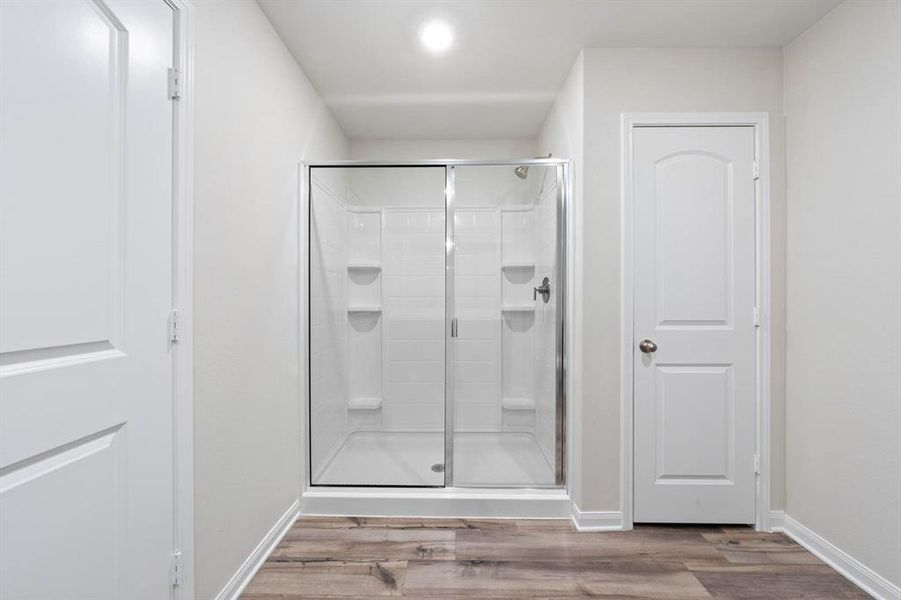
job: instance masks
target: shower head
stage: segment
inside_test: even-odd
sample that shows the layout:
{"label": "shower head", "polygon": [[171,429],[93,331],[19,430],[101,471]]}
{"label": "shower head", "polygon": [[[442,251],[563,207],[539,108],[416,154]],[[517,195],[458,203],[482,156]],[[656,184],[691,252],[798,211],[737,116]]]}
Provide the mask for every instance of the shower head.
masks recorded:
{"label": "shower head", "polygon": [[[527,179],[529,171],[529,165],[519,165],[514,170],[514,174],[519,178],[523,180]],[[553,154],[549,153],[546,157],[535,157],[538,158],[551,158]]]}

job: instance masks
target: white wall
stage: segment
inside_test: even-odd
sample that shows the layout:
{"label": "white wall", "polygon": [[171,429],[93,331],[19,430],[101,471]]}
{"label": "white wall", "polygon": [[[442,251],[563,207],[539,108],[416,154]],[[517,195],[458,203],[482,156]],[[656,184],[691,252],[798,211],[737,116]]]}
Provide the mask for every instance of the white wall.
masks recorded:
{"label": "white wall", "polygon": [[373,140],[351,140],[350,145],[350,157],[354,159],[372,160],[417,159],[485,159],[512,158],[531,158],[536,150],[535,139],[470,139],[448,140],[409,139]]}
{"label": "white wall", "polygon": [[346,139],[254,1],[225,2],[196,2],[195,290],[195,388],[196,598],[213,598],[279,518],[299,496],[301,466],[298,451],[300,428],[297,274],[297,161],[302,158],[345,158]]}
{"label": "white wall", "polygon": [[[582,511],[620,511],[620,358],[621,168],[621,114],[627,112],[766,112],[770,114],[773,286],[773,356],[772,374],[774,462],[772,477],[774,506],[783,506],[782,441],[782,340],[784,291],[783,248],[784,232],[781,51],[777,49],[608,48],[584,50],[549,116],[541,137],[540,150],[576,158],[575,190],[576,231],[571,233],[575,252],[576,301],[573,333],[581,347],[577,357],[582,379],[573,381],[571,422],[582,430],[574,432],[573,463],[578,470],[573,481],[573,496]],[[583,124],[584,138],[580,139],[577,128]],[[578,97],[581,86],[585,86],[581,103]]]}
{"label": "white wall", "polygon": [[843,2],[785,49],[785,90],[788,224],[787,455],[787,514],[897,585],[901,585],[901,240],[901,11],[896,0]]}
{"label": "white wall", "polygon": [[[472,140],[370,140],[350,141],[351,158],[366,160],[474,159],[509,159],[532,158],[535,154],[535,139],[476,139]],[[530,177],[523,182],[512,175],[512,168],[488,167],[467,167],[457,171],[456,196],[458,205],[475,206],[496,206],[500,203],[509,204],[533,204],[538,190],[539,177]],[[357,202],[382,206],[423,206],[421,191],[435,189],[435,169],[404,170],[402,176],[385,169],[358,169],[350,173],[352,190],[359,191]],[[443,180],[437,189],[441,193],[439,200],[443,207]]]}

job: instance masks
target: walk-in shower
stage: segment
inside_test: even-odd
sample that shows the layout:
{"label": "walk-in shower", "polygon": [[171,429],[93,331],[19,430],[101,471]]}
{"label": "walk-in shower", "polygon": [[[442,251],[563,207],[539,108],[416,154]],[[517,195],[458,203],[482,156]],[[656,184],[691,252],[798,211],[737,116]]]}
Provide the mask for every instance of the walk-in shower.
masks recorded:
{"label": "walk-in shower", "polygon": [[552,158],[521,161],[429,161],[401,164],[342,162],[304,165],[303,205],[308,231],[306,306],[308,483],[312,486],[558,488],[564,485],[565,388],[563,383],[566,162]]}

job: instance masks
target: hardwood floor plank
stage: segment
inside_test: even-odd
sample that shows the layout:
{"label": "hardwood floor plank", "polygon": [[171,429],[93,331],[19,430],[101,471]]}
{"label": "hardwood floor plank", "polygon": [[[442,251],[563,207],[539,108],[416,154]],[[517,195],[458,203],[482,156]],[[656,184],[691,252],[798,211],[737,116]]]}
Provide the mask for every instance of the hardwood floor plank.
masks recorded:
{"label": "hardwood floor plank", "polygon": [[[633,531],[644,533],[653,533],[661,535],[694,533],[701,534],[708,533],[719,534],[724,532],[723,526],[702,524],[649,524],[641,523],[633,525]],[[754,531],[750,527],[742,526],[743,530]]]}
{"label": "hardwood floor plank", "polygon": [[462,531],[457,533],[455,555],[458,560],[554,560],[563,561],[583,559],[619,559],[684,560],[725,562],[726,558],[701,536],[693,533],[674,534],[663,536],[649,533],[631,532],[568,533],[564,532],[498,532]]}
{"label": "hardwood floor plank", "polygon": [[514,521],[516,531],[551,531],[578,532],[570,519],[519,519]]}
{"label": "hardwood floor plank", "polygon": [[365,528],[331,529],[291,528],[270,557],[274,560],[316,560],[383,561],[417,559],[454,559],[454,530],[414,529],[387,529]]}
{"label": "hardwood floor plank", "polygon": [[243,600],[312,600],[334,598],[400,597],[423,600],[454,598],[493,600],[603,598],[607,600],[645,598],[680,598],[854,600],[868,597],[851,583],[784,535],[761,533],[747,527],[642,525],[628,532],[577,533],[568,520],[501,520],[308,517],[298,520],[245,591]]}
{"label": "hardwood floor plank", "polygon": [[728,561],[738,563],[811,564],[822,564],[820,560],[785,535],[777,533],[743,532],[731,532],[718,534],[702,534],[705,539],[713,545]]}
{"label": "hardwood floor plank", "polygon": [[406,518],[384,517],[343,517],[309,516],[302,517],[295,522],[292,528],[337,529],[368,528],[408,529],[439,529],[462,530],[513,530],[517,529],[519,521],[511,519],[476,519],[454,518]]}
{"label": "hardwood floor plank", "polygon": [[729,600],[770,600],[775,598],[790,600],[831,600],[866,599],[870,597],[835,571],[825,564],[807,564],[785,565],[776,564],[750,565],[717,565],[706,563],[687,563],[686,565],[714,598]]}
{"label": "hardwood floor plank", "polygon": [[334,597],[370,597],[401,596],[407,564],[403,561],[370,561],[358,562],[336,561],[293,561],[287,562],[267,561],[248,586],[242,598],[264,595],[299,595],[305,599],[313,596]]}
{"label": "hardwood floor plank", "polygon": [[648,561],[631,562],[619,561],[577,561],[562,563],[554,561],[412,561],[408,564],[404,590],[405,596],[429,597],[476,598],[620,597],[666,599],[707,599],[711,597],[692,574],[681,563]]}

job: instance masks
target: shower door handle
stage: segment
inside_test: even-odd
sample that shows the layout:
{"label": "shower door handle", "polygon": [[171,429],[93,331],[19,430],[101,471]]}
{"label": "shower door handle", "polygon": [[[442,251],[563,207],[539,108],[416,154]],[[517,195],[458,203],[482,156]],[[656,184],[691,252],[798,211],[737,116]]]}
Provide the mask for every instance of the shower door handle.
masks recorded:
{"label": "shower door handle", "polygon": [[456,318],[451,319],[451,330],[450,334],[451,338],[457,338],[458,336],[458,322]]}

